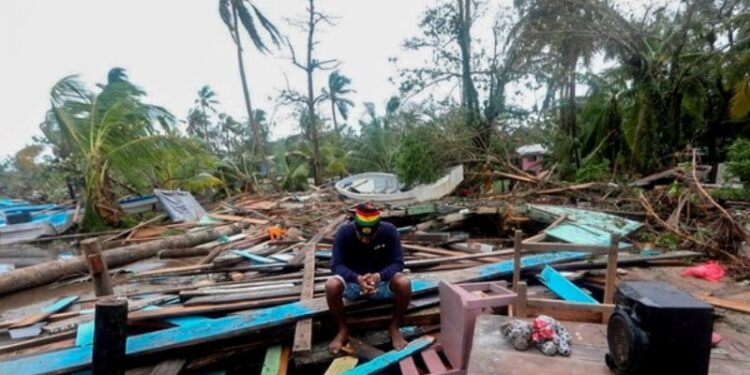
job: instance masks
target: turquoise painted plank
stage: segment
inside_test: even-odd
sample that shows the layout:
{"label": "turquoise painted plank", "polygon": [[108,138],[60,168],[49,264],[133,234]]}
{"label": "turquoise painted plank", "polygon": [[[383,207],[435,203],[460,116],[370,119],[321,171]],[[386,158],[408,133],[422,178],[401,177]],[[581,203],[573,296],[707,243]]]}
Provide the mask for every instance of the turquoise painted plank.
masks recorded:
{"label": "turquoise painted plank", "polygon": [[81,347],[93,345],[94,327],[94,321],[90,321],[85,323],[79,324],[77,328],[76,341],[76,346]]}
{"label": "turquoise painted plank", "polygon": [[[609,246],[611,241],[611,233],[599,229],[587,226],[580,225],[573,223],[564,222],[553,228],[545,230],[545,233],[550,236],[566,242],[585,245]],[[619,245],[619,249],[626,249],[631,247],[628,243],[620,242]]]}
{"label": "turquoise painted plank", "polygon": [[545,266],[542,272],[539,276],[540,281],[544,284],[558,296],[564,300],[569,301],[590,304],[598,304],[598,301],[582,290],[550,266]]}
{"label": "turquoise painted plank", "polygon": [[[174,349],[223,338],[236,337],[263,329],[325,313],[327,309],[324,299],[319,298],[311,300],[254,310],[184,327],[174,327],[139,335],[128,337],[126,351],[129,356]],[[86,369],[91,364],[91,346],[80,348],[76,347],[35,354],[20,358],[11,358],[0,362],[0,374],[8,374],[21,375],[69,372]],[[451,282],[465,282],[498,277],[511,274],[513,269],[513,261],[509,260],[497,263],[437,274],[431,277],[427,275],[411,280],[413,293],[418,294],[436,290],[440,280]],[[583,259],[588,254],[576,252],[558,252],[522,257],[522,268],[537,267],[543,265]]]}
{"label": "turquoise painted plank", "polygon": [[[76,337],[76,346],[80,347],[92,345],[93,343],[94,325],[94,321],[90,321],[78,325]],[[213,319],[198,315],[192,315],[190,316],[183,316],[167,318],[163,319],[163,320],[178,326],[189,326],[197,324],[210,323]],[[143,310],[151,310],[157,308],[154,306],[149,306]]]}
{"label": "turquoise painted plank", "polygon": [[257,263],[268,264],[281,263],[278,261],[274,260],[245,251],[241,250],[231,250],[230,252],[234,254],[245,258]]}
{"label": "turquoise painted plank", "polygon": [[558,206],[536,205],[528,205],[533,210],[537,210],[546,212],[558,217],[566,215],[566,220],[574,222],[580,225],[599,229],[605,232],[618,234],[624,236],[640,228],[642,223],[631,220],[614,215],[596,211]]}
{"label": "turquoise painted plank", "polygon": [[209,324],[214,320],[205,316],[197,315],[190,315],[188,316],[182,316],[166,318],[164,320],[175,325],[183,327],[190,326],[198,324]]}
{"label": "turquoise painted plank", "polygon": [[62,297],[52,304],[45,307],[40,311],[43,313],[55,313],[64,309],[68,307],[80,297],[76,296],[69,296],[67,297]]}
{"label": "turquoise painted plank", "polygon": [[332,257],[332,251],[316,251],[315,256],[317,257],[315,258],[327,259],[331,259]]}
{"label": "turquoise painted plank", "polygon": [[385,369],[391,365],[395,364],[404,359],[427,348],[434,340],[434,338],[430,336],[425,336],[417,339],[410,342],[406,347],[401,350],[393,350],[383,354],[363,364],[342,373],[342,375],[366,375],[376,373]]}

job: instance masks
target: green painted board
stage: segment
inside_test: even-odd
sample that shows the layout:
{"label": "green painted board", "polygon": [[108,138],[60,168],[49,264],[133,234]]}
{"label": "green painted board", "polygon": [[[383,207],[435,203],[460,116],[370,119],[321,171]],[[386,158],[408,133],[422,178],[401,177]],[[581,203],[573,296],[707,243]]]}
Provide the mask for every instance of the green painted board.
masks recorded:
{"label": "green painted board", "polygon": [[334,359],[324,374],[325,375],[339,375],[355,367],[359,361],[358,357],[350,356],[345,356]]}
{"label": "green painted board", "polygon": [[266,352],[264,361],[263,366],[261,371],[261,375],[277,375],[279,371],[279,367],[281,366],[282,346],[280,345],[274,345],[276,346],[269,347]]}

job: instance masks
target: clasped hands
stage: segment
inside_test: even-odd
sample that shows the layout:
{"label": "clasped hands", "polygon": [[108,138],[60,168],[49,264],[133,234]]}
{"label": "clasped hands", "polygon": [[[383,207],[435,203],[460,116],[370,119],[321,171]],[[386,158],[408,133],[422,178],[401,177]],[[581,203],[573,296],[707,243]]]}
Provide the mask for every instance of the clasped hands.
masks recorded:
{"label": "clasped hands", "polygon": [[369,273],[364,275],[357,275],[357,282],[361,290],[362,294],[367,296],[375,294],[378,290],[378,286],[381,280],[380,273]]}

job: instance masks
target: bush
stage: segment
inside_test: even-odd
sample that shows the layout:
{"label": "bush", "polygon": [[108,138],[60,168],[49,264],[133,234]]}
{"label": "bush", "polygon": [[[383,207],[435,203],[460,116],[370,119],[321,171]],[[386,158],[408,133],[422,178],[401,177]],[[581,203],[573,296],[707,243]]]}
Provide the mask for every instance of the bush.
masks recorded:
{"label": "bush", "polygon": [[409,187],[419,184],[430,183],[435,181],[442,175],[443,171],[446,166],[443,160],[436,134],[438,129],[430,125],[424,125],[420,126],[411,126],[404,129],[399,147],[396,156],[396,171],[400,181]]}
{"label": "bush", "polygon": [[582,183],[591,182],[609,181],[612,176],[610,169],[610,163],[608,159],[604,159],[599,162],[590,161],[576,171],[576,182]]}
{"label": "bush", "polygon": [[744,183],[746,187],[750,187],[750,139],[739,139],[731,145],[729,149],[727,167],[730,173],[739,178]]}

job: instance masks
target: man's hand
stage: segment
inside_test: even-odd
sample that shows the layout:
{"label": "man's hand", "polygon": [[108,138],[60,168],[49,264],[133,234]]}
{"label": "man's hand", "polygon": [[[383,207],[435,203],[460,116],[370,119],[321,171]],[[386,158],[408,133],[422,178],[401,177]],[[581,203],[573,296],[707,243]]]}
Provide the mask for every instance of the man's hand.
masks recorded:
{"label": "man's hand", "polygon": [[367,280],[371,285],[377,289],[377,287],[379,284],[381,280],[380,274],[378,273],[372,273],[365,275],[365,276]]}
{"label": "man's hand", "polygon": [[374,294],[377,290],[377,288],[373,286],[369,280],[371,274],[366,274],[364,275],[360,275],[357,277],[357,281],[359,286],[361,290],[361,293],[365,295],[370,295]]}

